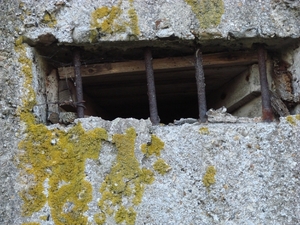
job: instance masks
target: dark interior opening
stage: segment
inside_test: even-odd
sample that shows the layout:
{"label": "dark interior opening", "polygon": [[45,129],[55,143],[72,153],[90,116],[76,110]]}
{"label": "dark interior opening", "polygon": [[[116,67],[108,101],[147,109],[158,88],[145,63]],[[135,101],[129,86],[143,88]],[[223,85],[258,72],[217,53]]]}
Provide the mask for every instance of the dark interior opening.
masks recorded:
{"label": "dark interior opening", "polygon": [[[175,66],[171,64],[164,69],[154,70],[157,103],[159,116],[162,123],[167,124],[172,122],[181,118],[198,118],[199,113],[198,111],[197,90],[193,57],[195,50],[195,43],[191,41],[181,42],[163,42],[152,43],[151,47],[153,59],[167,59],[171,57],[176,57],[190,62],[190,66],[182,68]],[[82,73],[83,89],[86,97],[85,101],[93,106],[93,112],[87,115],[98,116],[108,120],[112,120],[118,117],[129,118],[145,119],[149,118],[149,105],[147,93],[146,71],[129,72],[123,73],[120,67],[116,73],[105,74],[94,76],[86,76]],[[254,50],[248,47],[246,49],[243,44],[232,43],[233,46],[222,46],[217,43],[213,45],[208,45],[203,47],[203,56],[221,53],[223,58],[216,58],[216,64],[206,65],[204,67],[207,103],[207,109],[214,108],[215,104],[215,92],[221,87],[228,84],[231,80],[245,71],[256,62],[250,60],[249,62],[242,61],[234,64],[219,64],[224,59],[229,60],[235,60],[239,58],[244,58],[243,54]],[[116,63],[122,62],[127,63],[144,60],[144,50],[146,46],[150,46],[148,42],[124,43],[126,42],[114,42],[109,44],[78,46],[80,49],[82,68],[99,64],[104,64],[109,67]],[[41,57],[43,57],[52,68],[67,68],[73,66],[72,53],[74,46],[59,46],[55,43],[48,46],[37,44],[35,46]],[[222,100],[227,98],[226,93],[218,97]],[[68,111],[76,111],[76,109],[69,108]],[[237,57],[234,52],[241,52]],[[69,78],[72,83],[75,79]]]}
{"label": "dark interior opening", "polygon": [[[84,100],[93,108],[92,112],[87,112],[87,115],[98,116],[108,120],[112,120],[118,117],[125,118],[147,119],[150,115],[149,108],[146,73],[145,71],[126,73],[122,73],[122,68],[120,68],[117,73],[97,76],[87,77],[82,73],[83,91],[85,95]],[[172,49],[152,48],[153,59],[164,59],[174,57],[189,61],[190,66],[187,68],[173,68],[171,64],[169,69],[158,70],[154,70],[157,103],[160,122],[166,124],[171,123],[182,118],[198,118],[199,113],[198,109],[197,90],[193,57],[195,47],[186,46],[185,48],[181,47],[181,52],[177,49]],[[81,48],[81,62],[83,68],[90,65],[105,64],[109,65],[120,62],[125,62],[129,63],[138,60],[143,61],[144,56],[143,53],[144,48],[133,49],[135,48],[122,51],[118,49],[111,49],[108,51],[101,50],[96,55],[94,51],[90,52]],[[214,66],[204,67],[207,100],[220,87],[247,69],[248,65],[243,64],[232,66]],[[49,63],[58,68],[67,68],[72,66],[72,55],[70,51],[64,47],[60,49],[54,54],[59,56],[48,58]],[[66,106],[65,110],[76,112],[77,109]],[[213,102],[207,101],[207,108],[213,107]],[[231,57],[229,52],[222,52],[226,56]],[[69,80],[74,83],[74,78]]]}
{"label": "dark interior opening", "polygon": [[[97,114],[105,119],[111,120],[118,117],[127,118],[131,117],[139,119],[145,119],[149,117],[149,104],[148,102],[146,72],[136,74],[113,76],[106,76],[90,79],[83,79],[83,90],[93,101],[96,106],[98,112],[103,112]],[[158,111],[161,122],[166,124],[182,118],[198,118],[198,110],[197,89],[194,69],[189,70],[156,72],[154,71]],[[248,68],[246,64],[241,66],[231,67],[208,68],[204,70],[206,78],[206,91],[207,99],[211,99],[209,96],[214,94],[214,91]],[[207,102],[208,107],[213,107],[214,102]]]}

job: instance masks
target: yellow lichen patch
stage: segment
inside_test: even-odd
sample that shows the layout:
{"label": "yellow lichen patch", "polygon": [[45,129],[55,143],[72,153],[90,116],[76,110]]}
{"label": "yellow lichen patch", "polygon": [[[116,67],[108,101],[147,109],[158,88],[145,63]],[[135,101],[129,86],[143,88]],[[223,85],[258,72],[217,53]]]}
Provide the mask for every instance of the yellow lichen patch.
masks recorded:
{"label": "yellow lichen patch", "polygon": [[124,22],[120,24],[115,21],[120,15],[121,15],[122,11],[119,5],[118,6],[114,6],[110,8],[105,6],[97,9],[93,12],[92,11],[92,16],[91,27],[94,28],[99,28],[102,33],[104,33],[111,34],[109,33],[117,32],[121,25],[122,24],[124,24]]}
{"label": "yellow lichen patch", "polygon": [[130,19],[129,26],[130,27],[133,34],[136,35],[140,34],[140,31],[138,25],[138,17],[134,8],[130,8],[128,11],[128,15]]}
{"label": "yellow lichen patch", "polygon": [[[98,128],[88,131],[84,130],[80,123],[70,128],[66,131],[58,128],[48,129],[45,125],[36,123],[32,110],[35,103],[35,93],[32,87],[32,62],[28,56],[26,48],[21,38],[16,40],[15,49],[19,56],[21,76],[24,77],[24,87],[25,93],[22,106],[18,110],[21,121],[25,125],[24,138],[19,144],[20,153],[18,158],[20,171],[20,175],[24,175],[24,189],[19,193],[23,201],[22,211],[24,216],[30,216],[34,213],[40,211],[47,203],[50,208],[51,218],[56,225],[69,224],[78,225],[89,224],[85,214],[88,209],[88,204],[92,199],[92,186],[85,178],[85,164],[87,159],[98,159],[102,140],[107,140],[107,133],[103,128]],[[154,181],[154,172],[146,168],[141,168],[134,153],[136,134],[134,129],[130,128],[123,134],[117,134],[113,136],[113,141],[117,148],[118,152],[115,162],[100,188],[101,196],[99,203],[100,212],[94,215],[94,221],[98,224],[104,224],[107,216],[114,217],[116,221],[134,225],[136,217],[134,206],[140,203],[146,186]],[[157,137],[152,136],[152,148],[146,150],[150,153],[159,155],[164,145]],[[39,220],[45,220],[46,216],[41,216]],[[128,204],[123,204],[125,197]],[[32,222],[25,225],[39,224]]]}
{"label": "yellow lichen patch", "polygon": [[300,114],[297,114],[296,116],[295,114],[295,118],[298,120],[300,120]]}
{"label": "yellow lichen patch", "polygon": [[163,159],[159,159],[154,163],[153,167],[159,174],[163,175],[172,169],[171,168]]}
{"label": "yellow lichen patch", "polygon": [[57,21],[54,15],[55,14],[50,14],[50,13],[46,11],[43,17],[42,22],[46,24],[50,27],[53,28],[57,23]]}
{"label": "yellow lichen patch", "polygon": [[290,115],[291,116],[287,116],[286,119],[290,124],[294,126],[295,124],[296,126],[296,122],[294,117]]}
{"label": "yellow lichen patch", "polygon": [[[88,208],[86,204],[92,200],[92,188],[90,183],[85,180],[85,162],[87,158],[94,159],[98,159],[101,146],[101,141],[107,139],[107,132],[103,129],[99,128],[89,131],[85,131],[79,123],[66,132],[57,129],[48,131],[47,127],[41,124],[27,123],[26,134],[26,138],[19,144],[19,148],[25,151],[19,156],[20,162],[20,167],[25,170],[34,178],[30,188],[21,192],[21,196],[24,202],[23,207],[23,214],[28,217],[42,208],[47,200],[51,210],[51,214],[53,219],[56,224],[86,224],[87,219],[83,214]],[[48,190],[48,197],[43,194],[44,189],[43,184],[47,178],[50,187]]]}
{"label": "yellow lichen patch", "polygon": [[[134,128],[129,128],[125,134],[117,134],[113,135],[113,139],[118,151],[116,161],[112,167],[110,172],[106,177],[100,188],[100,190],[102,197],[98,204],[102,212],[108,215],[114,215],[116,222],[119,223],[124,221],[128,224],[134,224],[136,214],[133,208],[133,206],[140,203],[143,195],[144,189],[146,184],[150,184],[154,181],[154,176],[153,172],[145,168],[141,168],[135,156],[134,150],[136,135]],[[127,198],[127,207],[122,204],[123,198]],[[112,210],[111,206],[113,206],[117,210]],[[100,218],[106,218],[103,214]],[[104,219],[98,220],[103,222]]]}
{"label": "yellow lichen patch", "polygon": [[[35,212],[39,211],[47,201],[51,211],[51,216],[56,224],[87,224],[87,218],[83,215],[88,209],[87,204],[92,198],[92,188],[90,183],[85,180],[85,162],[87,158],[98,159],[101,146],[101,141],[107,139],[107,132],[103,129],[99,128],[89,131],[85,131],[80,124],[78,124],[66,132],[58,129],[50,130],[44,125],[36,123],[34,116],[31,112],[35,102],[35,94],[31,84],[32,82],[32,61],[27,57],[25,45],[22,44],[22,38],[18,38],[15,43],[15,50],[19,55],[18,60],[21,66],[21,74],[25,79],[24,87],[27,91],[24,96],[23,105],[18,110],[21,121],[26,125],[25,131],[26,137],[18,144],[21,151],[19,155],[19,167],[27,174],[26,176],[30,178],[28,182],[29,187],[19,193],[23,201],[22,212],[24,216],[30,216]],[[49,187],[47,197],[44,193],[45,190],[44,183],[47,179]]]}
{"label": "yellow lichen patch", "polygon": [[97,225],[101,225],[105,223],[106,219],[106,215],[103,213],[98,213],[94,215],[94,220]]}
{"label": "yellow lichen patch", "polygon": [[204,29],[208,28],[212,26],[216,26],[221,23],[221,18],[224,12],[224,4],[223,0],[185,0],[187,4],[189,4],[190,5],[192,10],[195,14],[200,23],[200,27]]}
{"label": "yellow lichen patch", "polygon": [[117,5],[110,7],[105,6],[98,8],[92,12],[91,17],[91,29],[90,38],[91,42],[95,42],[97,38],[98,32],[102,34],[106,34],[121,33],[125,32],[129,27],[132,34],[137,36],[140,32],[138,25],[138,18],[135,10],[133,6],[133,1],[130,1],[130,6],[127,12],[129,20],[124,19],[127,17],[122,17],[123,11],[124,11],[121,6],[123,0],[120,0]]}
{"label": "yellow lichen patch", "polygon": [[123,206],[122,205],[116,213],[115,216],[115,220],[117,223],[121,223],[125,221],[126,223],[131,225],[135,224],[136,214],[136,213],[132,207],[131,207],[128,209],[127,209]]}
{"label": "yellow lichen patch", "polygon": [[23,112],[27,112],[31,111],[33,107],[36,103],[36,96],[31,84],[32,84],[32,80],[33,76],[32,71],[32,60],[30,60],[27,56],[26,48],[23,44],[23,39],[21,35],[15,42],[15,51],[19,54],[18,61],[20,63],[21,67],[21,71],[20,75],[24,77],[25,78],[24,85],[24,89],[26,90],[25,95],[23,99],[23,103],[22,108],[18,108],[18,113]]}
{"label": "yellow lichen patch", "polygon": [[199,129],[199,133],[203,135],[208,135],[209,133],[209,129],[206,127],[202,127]]}
{"label": "yellow lichen patch", "polygon": [[40,219],[46,221],[47,220],[47,216],[46,215],[44,216],[40,216]]}
{"label": "yellow lichen patch", "polygon": [[[19,37],[15,40],[15,46],[18,47],[23,47],[21,46],[23,42],[23,37],[21,36]],[[18,49],[14,49],[17,50],[18,52]]]}
{"label": "yellow lichen patch", "polygon": [[206,170],[206,172],[203,177],[202,181],[206,188],[208,188],[213,184],[215,183],[215,178],[216,170],[214,166],[208,166]]}
{"label": "yellow lichen patch", "polygon": [[151,143],[146,144],[142,144],[141,149],[142,152],[148,157],[149,157],[154,154],[157,156],[160,156],[161,152],[161,151],[164,147],[164,142],[161,141],[157,136],[153,135],[151,135]]}

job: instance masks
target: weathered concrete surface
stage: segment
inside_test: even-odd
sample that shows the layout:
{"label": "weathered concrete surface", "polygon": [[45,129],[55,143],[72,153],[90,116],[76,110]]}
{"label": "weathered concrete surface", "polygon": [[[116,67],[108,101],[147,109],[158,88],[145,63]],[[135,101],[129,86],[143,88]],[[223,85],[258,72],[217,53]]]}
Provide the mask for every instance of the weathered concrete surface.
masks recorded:
{"label": "weathered concrete surface", "polygon": [[[283,118],[279,124],[275,123],[267,124],[263,123],[213,124],[186,124],[179,126],[162,126],[152,127],[149,120],[119,119],[110,122],[97,118],[89,118],[80,120],[84,129],[91,130],[100,127],[105,128],[108,133],[108,142],[103,144],[99,158],[95,160],[87,160],[85,168],[86,180],[91,183],[93,190],[93,198],[88,204],[89,208],[84,215],[94,224],[94,215],[100,212],[97,205],[102,196],[99,189],[117,161],[118,148],[111,142],[114,134],[125,134],[126,130],[133,127],[138,135],[135,141],[135,157],[131,160],[137,160],[140,166],[154,171],[154,183],[145,186],[145,191],[140,204],[134,205],[130,197],[122,195],[122,205],[127,208],[132,206],[137,214],[135,224],[259,224],[298,224],[300,220],[300,203],[299,199],[300,187],[299,176],[300,170],[298,145],[300,125],[300,116],[294,117]],[[163,141],[165,145],[159,157],[154,155],[147,157],[141,151],[141,144],[151,142],[150,134],[155,135]],[[47,204],[42,210],[25,219],[27,221],[38,221],[42,224],[53,224],[52,218],[53,214]],[[208,166],[216,167],[215,183],[208,187],[204,187],[203,178]],[[161,175],[152,168],[158,157],[162,159],[172,168],[165,175]],[[118,204],[110,207],[113,211],[112,216],[107,216],[106,220],[107,224],[116,224],[115,220],[116,212],[121,206]],[[49,222],[41,220],[46,215],[50,215]],[[45,186],[46,190],[50,191],[50,187]]]}
{"label": "weathered concrete surface", "polygon": [[[283,118],[279,124],[248,123],[230,124],[185,124],[181,126],[165,126],[151,127],[149,121],[139,121],[134,119],[107,121],[96,118],[81,119],[82,125],[86,130],[93,130],[100,127],[106,129],[108,133],[107,141],[103,141],[99,157],[95,159],[86,159],[82,173],[86,176],[81,180],[85,189],[76,196],[80,199],[89,199],[87,208],[78,211],[71,200],[62,199],[65,204],[62,211],[56,209],[50,212],[51,202],[47,199],[41,209],[31,215],[22,217],[21,208],[25,205],[23,200],[50,194],[52,188],[46,180],[35,195],[26,195],[22,201],[20,194],[27,190],[35,190],[30,167],[38,167],[40,162],[53,163],[45,170],[57,176],[55,160],[42,160],[35,164],[24,162],[20,154],[26,153],[23,140],[28,140],[27,144],[46,144],[36,148],[37,152],[51,151],[59,141],[55,137],[49,141],[48,129],[52,129],[54,134],[66,135],[72,140],[73,136],[68,131],[75,129],[73,125],[68,128],[60,126],[47,127],[39,122],[45,122],[44,75],[43,63],[34,49],[22,44],[20,36],[25,36],[25,40],[32,43],[38,40],[47,44],[52,43],[55,38],[61,43],[84,44],[95,41],[132,40],[150,40],[172,36],[190,40],[197,37],[201,40],[230,39],[230,44],[233,38],[280,37],[299,37],[299,3],[295,1],[273,1],[224,1],[224,11],[218,25],[215,20],[205,29],[199,25],[207,26],[206,20],[200,22],[189,5],[184,1],[121,1],[120,7],[132,13],[130,19],[127,14],[120,14],[116,20],[129,21],[125,31],[102,35],[100,31],[96,36],[90,36],[92,11],[106,4],[110,8],[119,2],[72,1],[42,1],[37,4],[35,1],[2,1],[0,8],[0,169],[0,224],[21,224],[27,222],[34,222],[42,224],[54,224],[53,219],[57,214],[74,212],[75,218],[87,220],[95,224],[95,214],[100,213],[98,206],[103,194],[99,190],[104,178],[111,172],[119,151],[112,139],[114,134],[124,134],[127,128],[134,127],[138,135],[134,143],[134,158],[139,168],[145,167],[153,172],[153,184],[145,178],[138,182],[146,188],[140,202],[133,205],[131,216],[136,212],[136,224],[300,224],[299,141],[300,125],[298,116]],[[141,151],[141,144],[151,145],[151,134],[155,135],[165,143],[160,157],[153,155],[147,158]],[[202,180],[209,165],[216,168],[215,183],[206,188]],[[162,176],[152,167],[159,157],[172,168]],[[293,59],[291,71],[298,78],[299,48],[291,53]],[[112,213],[106,217],[107,224],[115,224],[116,211],[121,208],[119,203],[112,207]],[[140,34],[134,36],[133,31],[138,27],[129,22],[135,17],[132,6],[136,12]],[[121,201],[124,206],[132,206],[132,196],[128,194]],[[43,105],[32,107],[34,100]],[[37,122],[30,121],[33,112]],[[69,189],[71,194],[76,194],[78,190]],[[40,129],[44,131],[45,136],[39,136]],[[58,186],[62,189],[65,184],[61,181]],[[27,166],[27,170],[21,169],[20,165]],[[82,162],[84,158],[80,157],[76,162]],[[33,136],[39,139],[25,139]],[[52,35],[38,37],[48,33]],[[296,82],[294,88],[298,91]]]}
{"label": "weathered concrete surface", "polygon": [[[298,131],[284,120],[281,124],[254,124],[250,126],[243,124],[234,125],[216,124],[208,125],[208,132],[201,135],[201,126],[187,124],[177,128],[171,127],[160,127],[155,129],[155,134],[164,140],[166,144],[162,156],[173,169],[164,177],[159,177],[155,183],[145,193],[141,208],[141,212],[137,219],[139,225],[148,220],[150,224],[280,224],[299,224],[299,174],[299,151],[292,146],[294,141],[296,147],[298,141],[288,138],[289,144],[285,142],[286,136]],[[203,186],[202,179],[208,165],[213,165],[217,168],[216,183],[210,188],[210,192]],[[291,203],[291,208],[286,206]],[[295,182],[295,186],[291,183]]]}
{"label": "weathered concrete surface", "polygon": [[18,7],[16,2],[6,1],[2,1],[0,8],[0,129],[0,200],[0,224],[17,224],[15,221],[16,215],[20,215],[21,201],[15,188],[18,172],[15,162],[15,157],[18,150],[17,145],[19,140],[18,136],[20,135],[19,128],[19,119],[16,112],[17,106],[21,104],[21,100],[20,96],[22,95],[23,78],[17,74],[19,74],[16,66],[17,63],[13,48],[14,44],[14,38],[18,35],[14,28],[14,27],[19,25],[15,17],[15,11]]}
{"label": "weathered concrete surface", "polygon": [[40,35],[50,34],[61,43],[86,43],[102,41],[133,40],[152,40],[171,37],[186,40],[198,38],[200,42],[207,40],[212,41],[216,39],[230,40],[248,38],[267,38],[288,37],[295,38],[300,36],[299,10],[300,6],[299,1],[277,0],[267,0],[263,1],[255,0],[247,1],[235,0],[193,1],[185,0],[133,1],[108,1],[104,0],[92,1],[81,0],[77,1],[57,1],[49,0],[40,2],[37,7],[35,1],[25,0],[20,3],[19,16],[24,22],[24,26],[19,28],[21,33],[32,41],[51,42],[51,38],[46,40]]}

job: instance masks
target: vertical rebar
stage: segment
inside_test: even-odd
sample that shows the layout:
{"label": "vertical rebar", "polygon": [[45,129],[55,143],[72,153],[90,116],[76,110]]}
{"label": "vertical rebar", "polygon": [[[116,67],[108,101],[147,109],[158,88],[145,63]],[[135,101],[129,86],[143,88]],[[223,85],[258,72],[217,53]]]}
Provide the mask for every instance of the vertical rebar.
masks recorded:
{"label": "vertical rebar", "polygon": [[207,121],[207,115],[206,117],[207,108],[206,104],[205,85],[205,80],[203,68],[202,59],[202,53],[200,49],[197,49],[195,55],[195,68],[196,72],[195,74],[197,86],[198,103],[199,111],[199,121],[203,123]]}
{"label": "vertical rebar", "polygon": [[153,68],[152,61],[152,54],[150,48],[146,48],[145,51],[144,55],[145,59],[145,64],[147,79],[148,94],[149,104],[150,115],[150,119],[153,125],[158,125],[160,121],[160,119],[158,115],[157,107],[156,96],[155,85]]}
{"label": "vertical rebar", "polygon": [[258,47],[258,62],[260,78],[261,91],[262,105],[262,120],[265,122],[272,122],[274,118],[273,112],[271,106],[271,100],[270,95],[268,82],[267,78],[266,67],[266,52],[264,46],[261,44],[259,44]]}
{"label": "vertical rebar", "polygon": [[84,116],[84,109],[83,98],[82,81],[80,69],[81,65],[80,58],[80,53],[78,49],[75,49],[74,51],[73,58],[74,70],[75,74],[76,92],[77,104],[76,102],[77,110],[77,114],[78,118],[83,118]]}

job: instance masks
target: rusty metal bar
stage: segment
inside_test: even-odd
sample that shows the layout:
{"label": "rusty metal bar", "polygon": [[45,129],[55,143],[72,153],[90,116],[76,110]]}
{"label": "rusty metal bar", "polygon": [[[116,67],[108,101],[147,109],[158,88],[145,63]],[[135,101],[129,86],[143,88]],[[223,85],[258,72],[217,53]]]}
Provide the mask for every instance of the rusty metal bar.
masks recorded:
{"label": "rusty metal bar", "polygon": [[261,44],[259,44],[258,47],[258,62],[260,77],[261,90],[262,106],[262,120],[265,122],[272,122],[274,118],[273,112],[271,106],[271,100],[270,95],[268,82],[267,78],[266,65],[266,52],[264,46]]}
{"label": "rusty metal bar", "polygon": [[76,102],[77,110],[77,114],[78,118],[83,118],[84,116],[84,107],[85,109],[83,102],[84,102],[83,98],[82,81],[80,70],[81,65],[80,58],[80,53],[78,49],[75,49],[74,51],[73,60],[75,76],[76,91],[77,103]]}
{"label": "rusty metal bar", "polygon": [[197,86],[198,103],[199,111],[199,121],[203,123],[207,121],[207,115],[206,117],[207,108],[206,104],[205,85],[205,80],[203,68],[202,59],[202,53],[200,49],[199,48],[196,50],[195,57],[195,68],[196,72],[195,74]]}
{"label": "rusty metal bar", "polygon": [[158,114],[157,106],[156,97],[155,85],[153,68],[152,61],[152,54],[150,48],[146,48],[145,52],[144,53],[145,60],[145,64],[147,79],[148,95],[149,103],[150,115],[150,119],[153,125],[158,125],[160,121]]}

